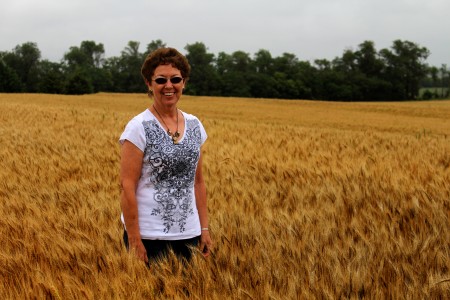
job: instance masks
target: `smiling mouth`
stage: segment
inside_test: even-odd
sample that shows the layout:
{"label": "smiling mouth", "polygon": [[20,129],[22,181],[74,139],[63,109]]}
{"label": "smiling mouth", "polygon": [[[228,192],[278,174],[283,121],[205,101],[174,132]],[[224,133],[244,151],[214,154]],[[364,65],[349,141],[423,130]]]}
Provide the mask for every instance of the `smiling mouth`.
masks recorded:
{"label": "smiling mouth", "polygon": [[170,92],[170,93],[167,92],[163,94],[166,96],[170,96],[169,97],[174,95],[175,93],[174,92]]}

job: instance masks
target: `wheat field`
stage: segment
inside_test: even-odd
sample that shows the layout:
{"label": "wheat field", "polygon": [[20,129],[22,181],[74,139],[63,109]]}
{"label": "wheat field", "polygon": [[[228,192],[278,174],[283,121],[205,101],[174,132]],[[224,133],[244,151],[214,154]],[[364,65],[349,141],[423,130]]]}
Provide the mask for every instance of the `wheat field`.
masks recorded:
{"label": "wheat field", "polygon": [[209,260],[196,255],[190,264],[184,265],[172,256],[148,269],[125,250],[122,240],[119,199],[119,136],[128,120],[151,104],[146,95],[102,94],[74,96],[20,94],[0,94],[0,216],[0,299],[442,299],[450,297],[450,101],[386,103],[348,103],[200,97],[183,96],[179,108],[200,117],[209,136],[204,148],[204,171],[208,194],[210,226],[215,248]]}

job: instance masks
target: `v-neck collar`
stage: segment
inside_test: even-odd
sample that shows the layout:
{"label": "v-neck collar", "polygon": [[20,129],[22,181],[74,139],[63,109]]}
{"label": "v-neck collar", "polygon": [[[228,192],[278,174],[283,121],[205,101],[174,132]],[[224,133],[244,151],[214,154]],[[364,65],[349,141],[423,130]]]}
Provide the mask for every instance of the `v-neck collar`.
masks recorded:
{"label": "v-neck collar", "polygon": [[[187,120],[186,115],[182,110],[178,110],[182,113],[184,121],[184,129],[181,135],[181,137],[178,141],[178,143],[181,143],[184,139],[186,134],[187,126]],[[168,136],[167,132],[164,127],[155,115],[151,112],[149,108],[146,109],[146,110],[149,115],[155,120],[161,130]]]}

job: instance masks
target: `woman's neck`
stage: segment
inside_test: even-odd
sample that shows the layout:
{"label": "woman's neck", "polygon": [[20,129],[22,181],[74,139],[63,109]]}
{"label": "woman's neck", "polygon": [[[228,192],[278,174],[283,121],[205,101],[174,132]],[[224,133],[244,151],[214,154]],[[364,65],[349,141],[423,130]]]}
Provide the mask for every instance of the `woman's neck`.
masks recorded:
{"label": "woman's neck", "polygon": [[176,105],[167,106],[161,105],[157,105],[156,103],[152,103],[154,104],[151,107],[151,111],[153,111],[159,113],[162,117],[169,118],[174,118],[177,116],[178,112]]}

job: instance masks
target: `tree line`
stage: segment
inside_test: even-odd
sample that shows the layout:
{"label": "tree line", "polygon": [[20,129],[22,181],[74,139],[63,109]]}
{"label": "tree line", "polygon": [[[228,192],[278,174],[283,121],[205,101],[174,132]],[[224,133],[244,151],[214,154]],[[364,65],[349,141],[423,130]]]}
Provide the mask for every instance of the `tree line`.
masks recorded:
{"label": "tree line", "polygon": [[[356,50],[346,49],[341,56],[332,60],[318,59],[312,62],[299,60],[294,54],[288,52],[274,58],[269,51],[261,49],[252,56],[244,51],[236,51],[230,54],[221,51],[218,55],[208,52],[207,47],[201,42],[185,45],[186,55],[192,67],[191,73],[185,93],[192,95],[248,97],[259,98],[311,99],[349,101],[410,100],[424,98],[448,97],[450,81],[450,71],[445,64],[441,68],[427,66],[426,60],[429,55],[429,50],[411,41],[395,40],[389,49],[382,49],[378,51],[372,41],[363,41]],[[72,94],[86,94],[100,92],[138,93],[147,91],[140,73],[141,66],[148,53],[167,44],[158,39],[150,42],[144,51],[140,52],[140,42],[130,40],[119,56],[106,58],[104,44],[93,41],[82,41],[80,46],[72,46],[64,55],[60,62],[53,62],[42,58],[37,43],[29,42],[18,45],[10,51],[0,52],[0,92],[12,92]],[[441,87],[421,94],[420,87]]]}

